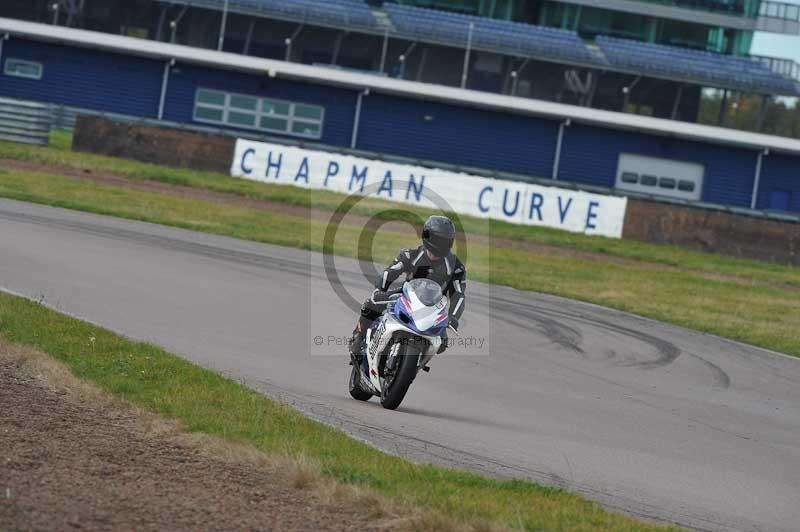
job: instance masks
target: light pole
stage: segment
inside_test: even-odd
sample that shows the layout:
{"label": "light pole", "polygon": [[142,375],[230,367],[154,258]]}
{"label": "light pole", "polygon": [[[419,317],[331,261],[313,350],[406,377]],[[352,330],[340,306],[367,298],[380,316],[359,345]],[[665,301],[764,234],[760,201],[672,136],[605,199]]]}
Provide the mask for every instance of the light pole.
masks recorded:
{"label": "light pole", "polygon": [[469,66],[469,62],[472,44],[474,28],[474,23],[470,22],[469,26],[468,35],[467,45],[464,58],[464,64],[462,74],[461,84],[461,88],[466,88],[467,83]]}
{"label": "light pole", "polygon": [[227,21],[229,0],[225,0],[223,10],[221,21],[217,50],[221,51],[223,50],[225,35]]}
{"label": "light pole", "polygon": [[400,71],[399,78],[404,79],[406,63],[411,53],[415,48],[418,42],[414,41],[409,46],[398,58],[398,60],[400,63]]}
{"label": "light pole", "polygon": [[622,112],[625,112],[630,100],[630,96],[632,91],[636,86],[639,82],[642,76],[637,76],[630,85],[622,87],[622,91],[624,98]]}
{"label": "light pole", "polygon": [[184,6],[178,16],[171,21],[170,22],[171,33],[170,42],[175,43],[177,35],[177,28],[179,23],[183,17],[186,13],[189,7],[188,3],[186,6]]}
{"label": "light pole", "polygon": [[388,51],[389,37],[389,30],[388,25],[385,29],[382,50],[380,64],[380,73],[383,74],[385,69],[387,52]]}

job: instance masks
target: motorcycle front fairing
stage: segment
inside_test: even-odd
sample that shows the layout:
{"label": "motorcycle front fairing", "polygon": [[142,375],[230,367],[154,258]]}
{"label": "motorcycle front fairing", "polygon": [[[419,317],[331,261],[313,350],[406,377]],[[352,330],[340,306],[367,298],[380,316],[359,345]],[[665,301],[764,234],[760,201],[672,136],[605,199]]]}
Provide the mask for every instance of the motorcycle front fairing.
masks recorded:
{"label": "motorcycle front fairing", "polygon": [[[418,364],[418,369],[428,362],[441,346],[443,332],[448,325],[447,297],[442,295],[439,285],[427,279],[417,279],[404,284],[402,295],[384,312],[367,332],[366,338],[367,354],[362,374],[366,374],[373,392],[379,395],[382,389],[380,364],[381,357],[392,339],[399,335],[410,337],[418,337],[426,340],[427,348],[421,355]],[[395,342],[392,346],[393,351],[399,349],[401,343]],[[398,353],[391,352],[386,355],[390,357]]]}

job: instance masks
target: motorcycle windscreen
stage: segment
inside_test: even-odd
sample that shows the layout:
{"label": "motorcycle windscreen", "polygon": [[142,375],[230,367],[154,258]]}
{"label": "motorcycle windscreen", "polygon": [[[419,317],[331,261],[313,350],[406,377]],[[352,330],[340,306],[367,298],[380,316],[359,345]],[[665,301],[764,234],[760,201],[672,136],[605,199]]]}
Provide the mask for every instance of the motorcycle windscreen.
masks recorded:
{"label": "motorcycle windscreen", "polygon": [[429,279],[422,278],[409,281],[409,290],[413,291],[419,301],[426,306],[434,306],[441,301],[443,295],[441,287],[439,284]]}

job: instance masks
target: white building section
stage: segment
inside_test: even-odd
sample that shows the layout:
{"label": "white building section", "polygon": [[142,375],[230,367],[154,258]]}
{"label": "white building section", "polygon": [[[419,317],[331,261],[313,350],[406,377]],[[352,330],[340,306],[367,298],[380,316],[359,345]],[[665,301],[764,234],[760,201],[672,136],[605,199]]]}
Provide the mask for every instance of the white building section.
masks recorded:
{"label": "white building section", "polygon": [[704,165],[695,163],[657,158],[629,153],[620,153],[615,188],[625,191],[629,191],[658,196],[697,201],[701,200],[705,169]]}

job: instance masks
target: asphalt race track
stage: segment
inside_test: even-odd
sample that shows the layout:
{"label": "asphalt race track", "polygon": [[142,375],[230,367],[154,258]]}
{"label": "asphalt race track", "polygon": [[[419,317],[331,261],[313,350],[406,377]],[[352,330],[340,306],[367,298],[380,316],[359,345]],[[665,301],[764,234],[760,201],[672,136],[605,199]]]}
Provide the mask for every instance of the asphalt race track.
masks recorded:
{"label": "asphalt race track", "polygon": [[[313,338],[322,330],[348,335],[356,319],[333,292],[315,254],[140,223],[2,200],[0,204],[0,287],[44,302],[48,305],[138,339],[157,343],[194,361],[241,379],[260,391],[284,399],[311,416],[331,424],[392,453],[495,475],[520,477],[577,491],[612,508],[706,530],[795,530],[800,529],[800,360],[582,303],[470,282],[466,318],[491,317],[491,354],[467,356],[446,355],[434,360],[430,374],[421,374],[398,412],[384,411],[375,400],[364,404],[350,399],[345,386],[349,372],[344,346],[329,349],[335,356],[313,354]],[[366,294],[369,288],[355,261],[336,260],[341,280],[352,292]]]}

